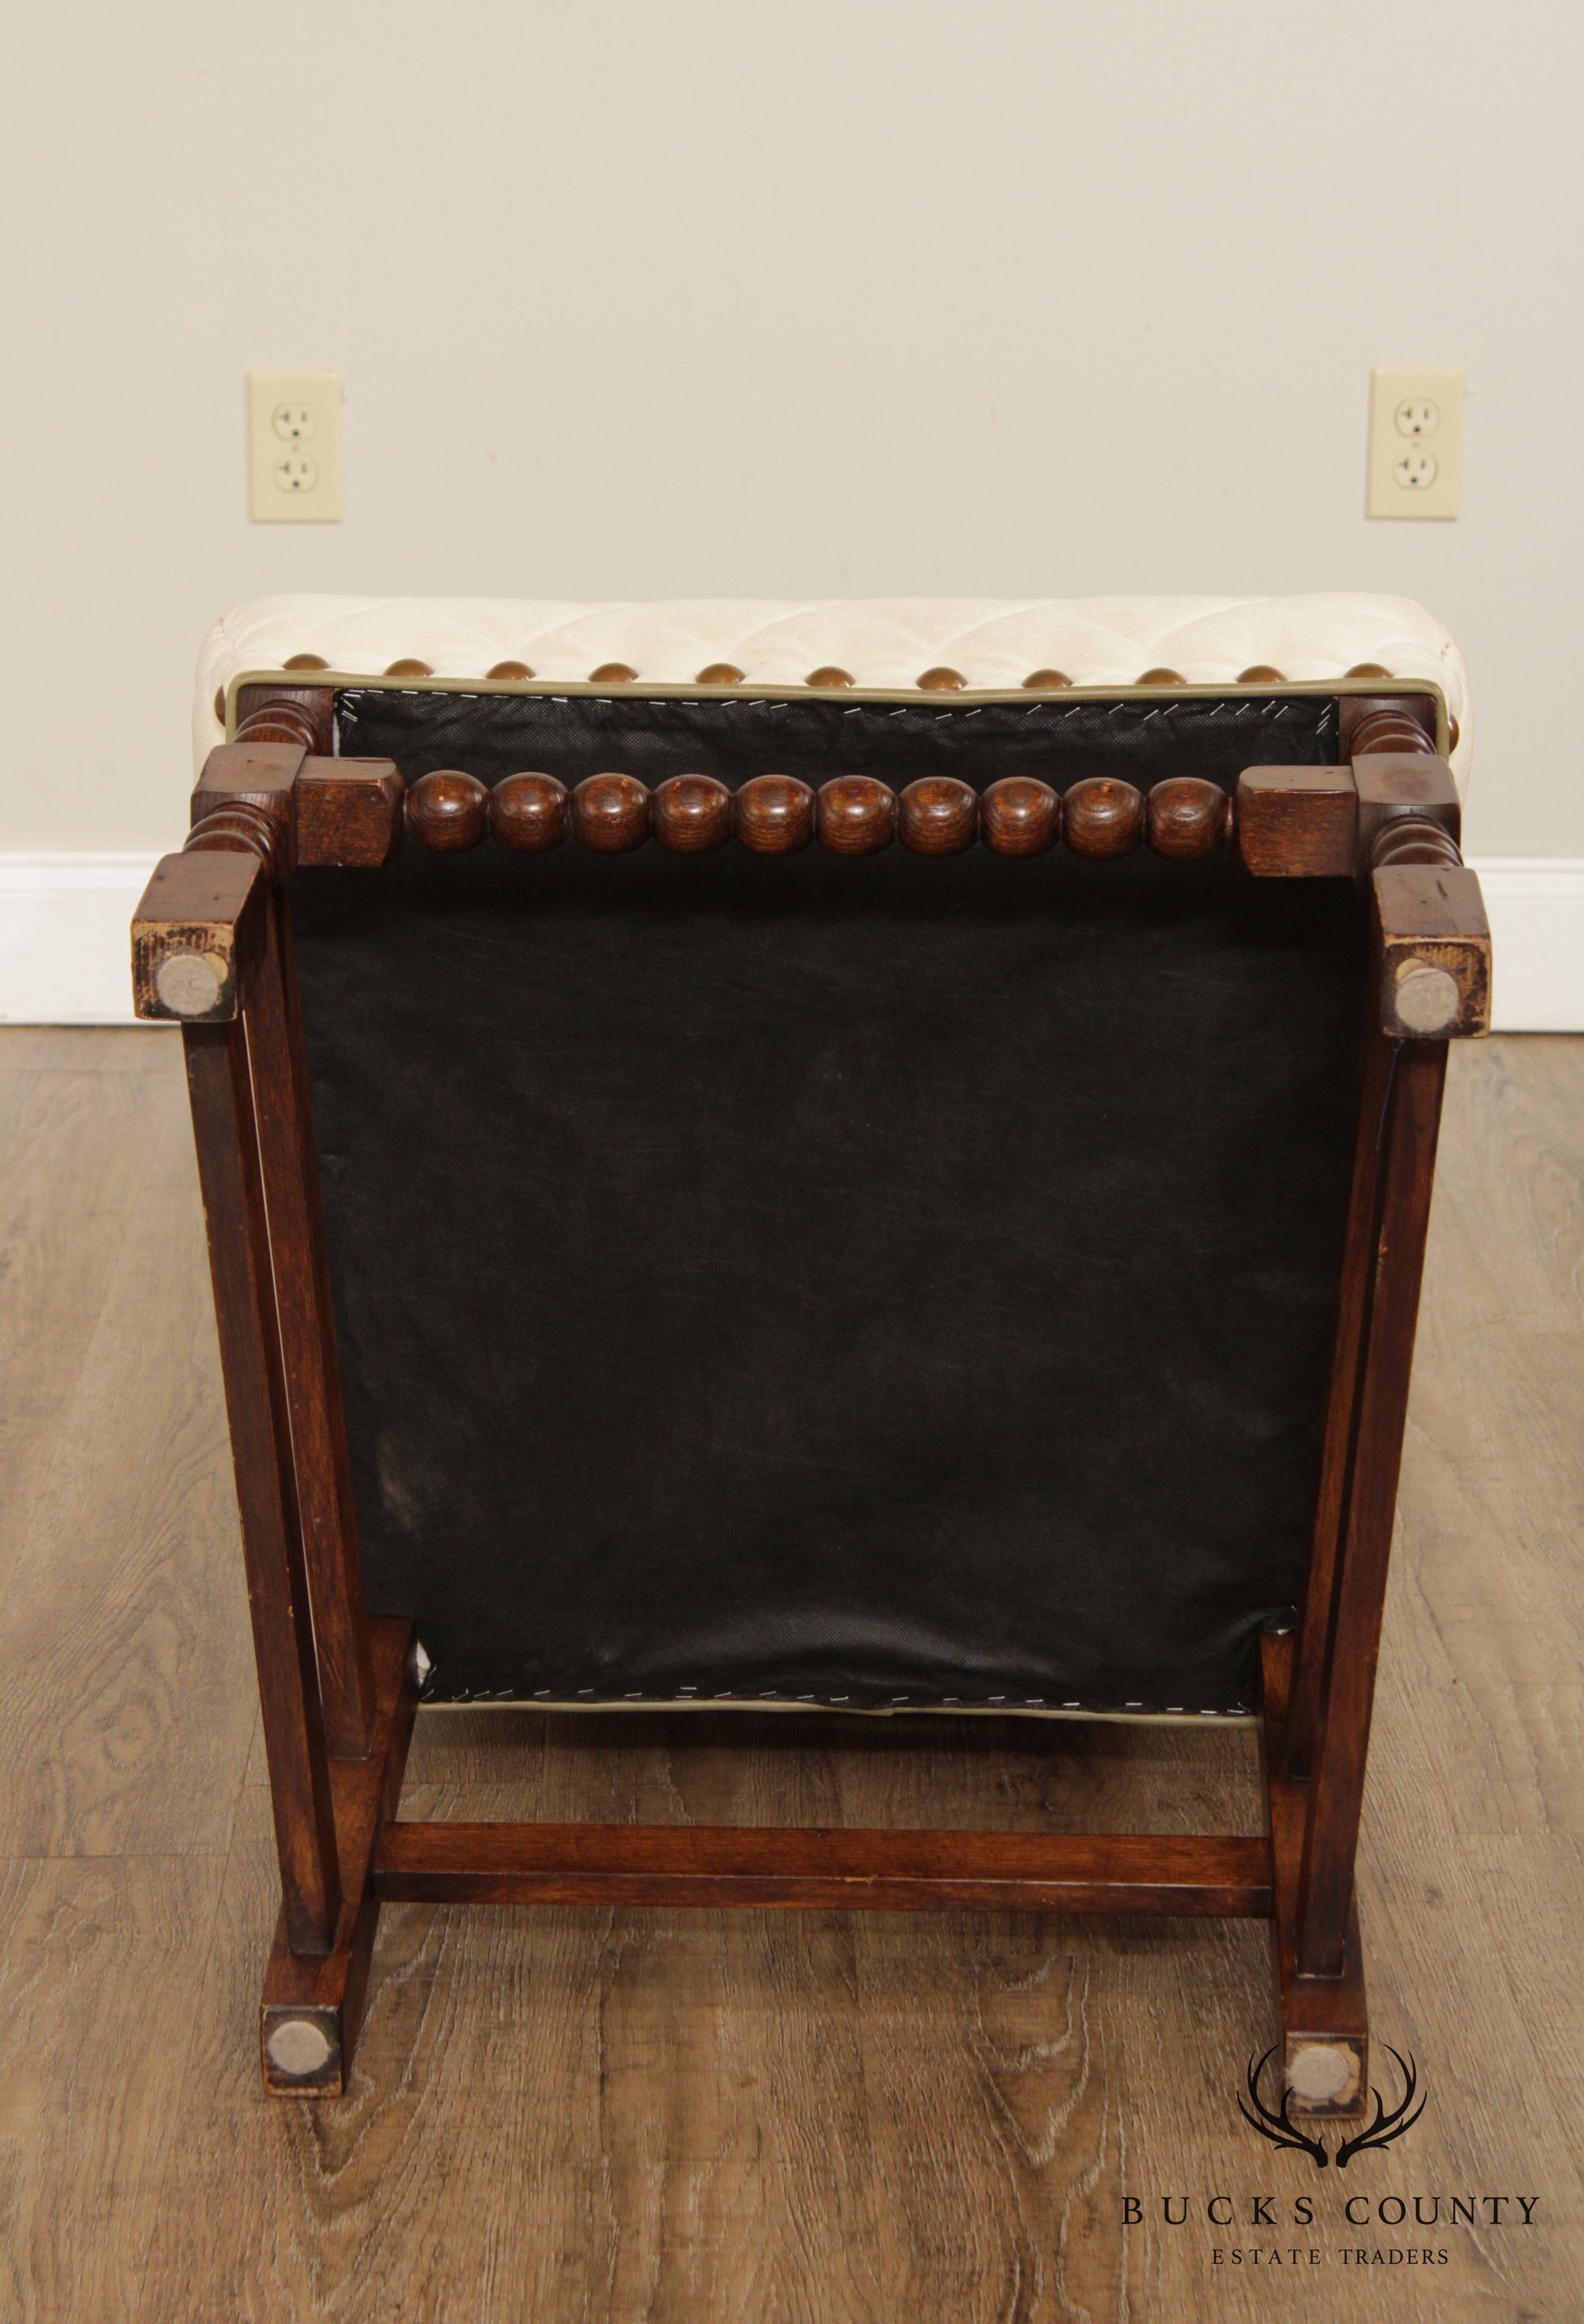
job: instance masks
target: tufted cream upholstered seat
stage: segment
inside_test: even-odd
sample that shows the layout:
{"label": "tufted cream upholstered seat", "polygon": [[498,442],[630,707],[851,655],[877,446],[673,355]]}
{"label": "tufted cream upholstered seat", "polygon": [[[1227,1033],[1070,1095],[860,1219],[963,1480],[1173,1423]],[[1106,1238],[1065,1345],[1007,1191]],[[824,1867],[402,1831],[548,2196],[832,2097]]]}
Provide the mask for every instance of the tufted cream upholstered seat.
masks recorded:
{"label": "tufted cream upholstered seat", "polygon": [[198,762],[222,737],[225,695],[237,680],[293,664],[367,679],[389,674],[441,680],[574,686],[633,679],[645,687],[722,683],[777,691],[847,679],[859,690],[914,692],[921,684],[1005,694],[1036,678],[1111,693],[1133,689],[1149,676],[1176,690],[1281,681],[1303,687],[1372,675],[1422,682],[1440,694],[1453,728],[1450,764],[1466,787],[1473,735],[1464,660],[1444,628],[1411,599],[1319,593],[1283,597],[1137,596],[1093,599],[688,600],[582,604],[572,601],[290,595],[263,599],[225,614],[211,629],[199,653],[193,738]]}

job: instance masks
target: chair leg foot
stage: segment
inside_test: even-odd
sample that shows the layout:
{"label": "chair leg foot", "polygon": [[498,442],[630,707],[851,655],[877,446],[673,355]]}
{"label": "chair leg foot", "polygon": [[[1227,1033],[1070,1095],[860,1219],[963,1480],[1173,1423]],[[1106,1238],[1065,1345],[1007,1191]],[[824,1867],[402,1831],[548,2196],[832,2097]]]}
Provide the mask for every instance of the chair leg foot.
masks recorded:
{"label": "chair leg foot", "polygon": [[417,1702],[410,1622],[380,1619],[370,1624],[379,1711],[373,1750],[366,1760],[330,1762],[343,1902],[334,1947],[324,1956],[293,1955],[287,1942],[283,1916],[277,1925],[261,1999],[261,2056],[264,2088],[272,2096],[316,2098],[343,2095],[360,2024],[379,1908],[369,1877],[382,1826],[396,1811]]}
{"label": "chair leg foot", "polygon": [[330,2006],[272,2002],[266,1995],[262,2009],[262,2052],[264,2088],[274,2096],[341,2096],[349,2056],[345,2004]]}
{"label": "chair leg foot", "polygon": [[1290,2033],[1286,2036],[1285,2076],[1294,2111],[1324,2116],[1351,2116],[1358,2114],[1366,2069],[1364,2045],[1353,2040],[1322,2042]]}
{"label": "chair leg foot", "polygon": [[1322,2119],[1357,2116],[1365,2103],[1368,2070],[1368,2012],[1356,1909],[1350,1923],[1343,1975],[1334,1979],[1296,1975],[1288,1933],[1279,1918],[1274,1932],[1284,2033],[1284,2075],[1293,2110]]}

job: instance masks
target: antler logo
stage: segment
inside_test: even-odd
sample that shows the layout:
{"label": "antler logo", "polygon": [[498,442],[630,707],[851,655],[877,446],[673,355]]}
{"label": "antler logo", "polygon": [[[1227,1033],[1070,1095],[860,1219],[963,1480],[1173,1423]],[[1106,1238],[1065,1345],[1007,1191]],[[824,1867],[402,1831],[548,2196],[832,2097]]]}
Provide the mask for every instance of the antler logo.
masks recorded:
{"label": "antler logo", "polygon": [[[1388,2145],[1414,2126],[1423,2110],[1427,2097],[1413,2107],[1417,2091],[1416,2066],[1411,2057],[1406,2061],[1394,2048],[1390,2050],[1404,2080],[1404,2094],[1398,2105],[1388,2113],[1378,2090],[1372,2088],[1375,2117],[1361,2132],[1340,2141],[1334,2156],[1337,2169],[1345,2169],[1354,2154]],[[1332,2159],[1322,2137],[1306,2135],[1291,2118],[1292,2092],[1285,2092],[1279,2113],[1272,2113],[1259,2095],[1259,2081],[1275,2051],[1273,2047],[1257,2063],[1251,2060],[1247,2075],[1248,2093],[1256,2112],[1251,2113],[1239,2096],[1238,2108],[1250,2126],[1275,2146],[1307,2153],[1317,2169],[1328,2168]]]}

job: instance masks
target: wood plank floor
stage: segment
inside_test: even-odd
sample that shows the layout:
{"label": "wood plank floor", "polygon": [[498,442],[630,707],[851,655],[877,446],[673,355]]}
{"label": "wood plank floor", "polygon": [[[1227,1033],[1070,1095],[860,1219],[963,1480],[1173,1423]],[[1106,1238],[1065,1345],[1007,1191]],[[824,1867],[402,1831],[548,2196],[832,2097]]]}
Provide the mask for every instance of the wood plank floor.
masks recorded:
{"label": "wood plank floor", "polygon": [[[353,2092],[334,2106],[268,2103],[257,2084],[256,1995],[276,1903],[235,1522],[179,1050],[162,1033],[0,1030],[0,2317],[74,2324],[207,2319],[865,2319],[1372,2317],[1584,2319],[1584,1040],[1504,1038],[1454,1052],[1362,1848],[1362,1908],[1377,2036],[1418,2059],[1430,2105],[1402,2144],[1325,2172],[1257,2140],[1232,2103],[1246,2060],[1275,2038],[1266,1934],[1257,1924],[1074,1923],[1024,1917],[654,1914],[386,1908]],[[407,1803],[421,1813],[1257,1828],[1248,1736],[1074,1726],[1018,1746],[844,1747],[838,1729],[732,1755],[713,1722],[635,1728],[457,1711],[420,1715]],[[1450,2196],[1477,2199],[1477,2224],[1445,2221]],[[1236,2225],[1207,2222],[1211,2197],[1230,2197]]]}

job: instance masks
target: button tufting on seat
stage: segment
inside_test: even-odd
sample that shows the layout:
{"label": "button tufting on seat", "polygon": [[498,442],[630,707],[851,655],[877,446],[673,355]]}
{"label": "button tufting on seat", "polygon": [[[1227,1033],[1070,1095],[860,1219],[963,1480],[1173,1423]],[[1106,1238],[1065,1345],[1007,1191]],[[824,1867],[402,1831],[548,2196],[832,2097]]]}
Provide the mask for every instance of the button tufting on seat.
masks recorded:
{"label": "button tufting on seat", "polygon": [[[374,683],[399,655],[391,686],[491,680],[497,687],[548,682],[581,682],[621,637],[625,660],[603,665],[592,685],[612,689],[695,687],[695,673],[742,669],[755,690],[800,686],[838,700],[858,688],[924,701],[916,672],[965,672],[967,691],[1017,694],[1058,717],[1067,686],[1091,693],[1170,696],[1190,671],[1194,692],[1236,687],[1320,691],[1347,683],[1350,691],[1433,689],[1460,727],[1455,771],[1465,781],[1475,735],[1464,661],[1442,625],[1407,599],[1338,592],[1291,597],[1129,596],[1090,599],[694,600],[656,603],[283,595],[237,607],[215,624],[204,644],[194,702],[193,745],[198,763],[217,737],[214,698],[259,673],[278,673],[281,689],[324,686],[325,676],[282,671],[287,659],[309,652],[350,683]],[[963,696],[944,688],[942,709]]]}
{"label": "button tufting on seat", "polygon": [[496,681],[517,681],[531,679],[535,674],[532,669],[520,660],[507,659],[494,663],[486,673],[487,679]]}
{"label": "button tufting on seat", "polygon": [[744,672],[731,663],[723,661],[709,664],[696,673],[695,683],[703,686],[733,686],[744,683]]}
{"label": "button tufting on seat", "polygon": [[941,665],[932,667],[922,673],[916,682],[918,689],[928,691],[958,691],[965,688],[966,681],[962,674],[949,666]]}

